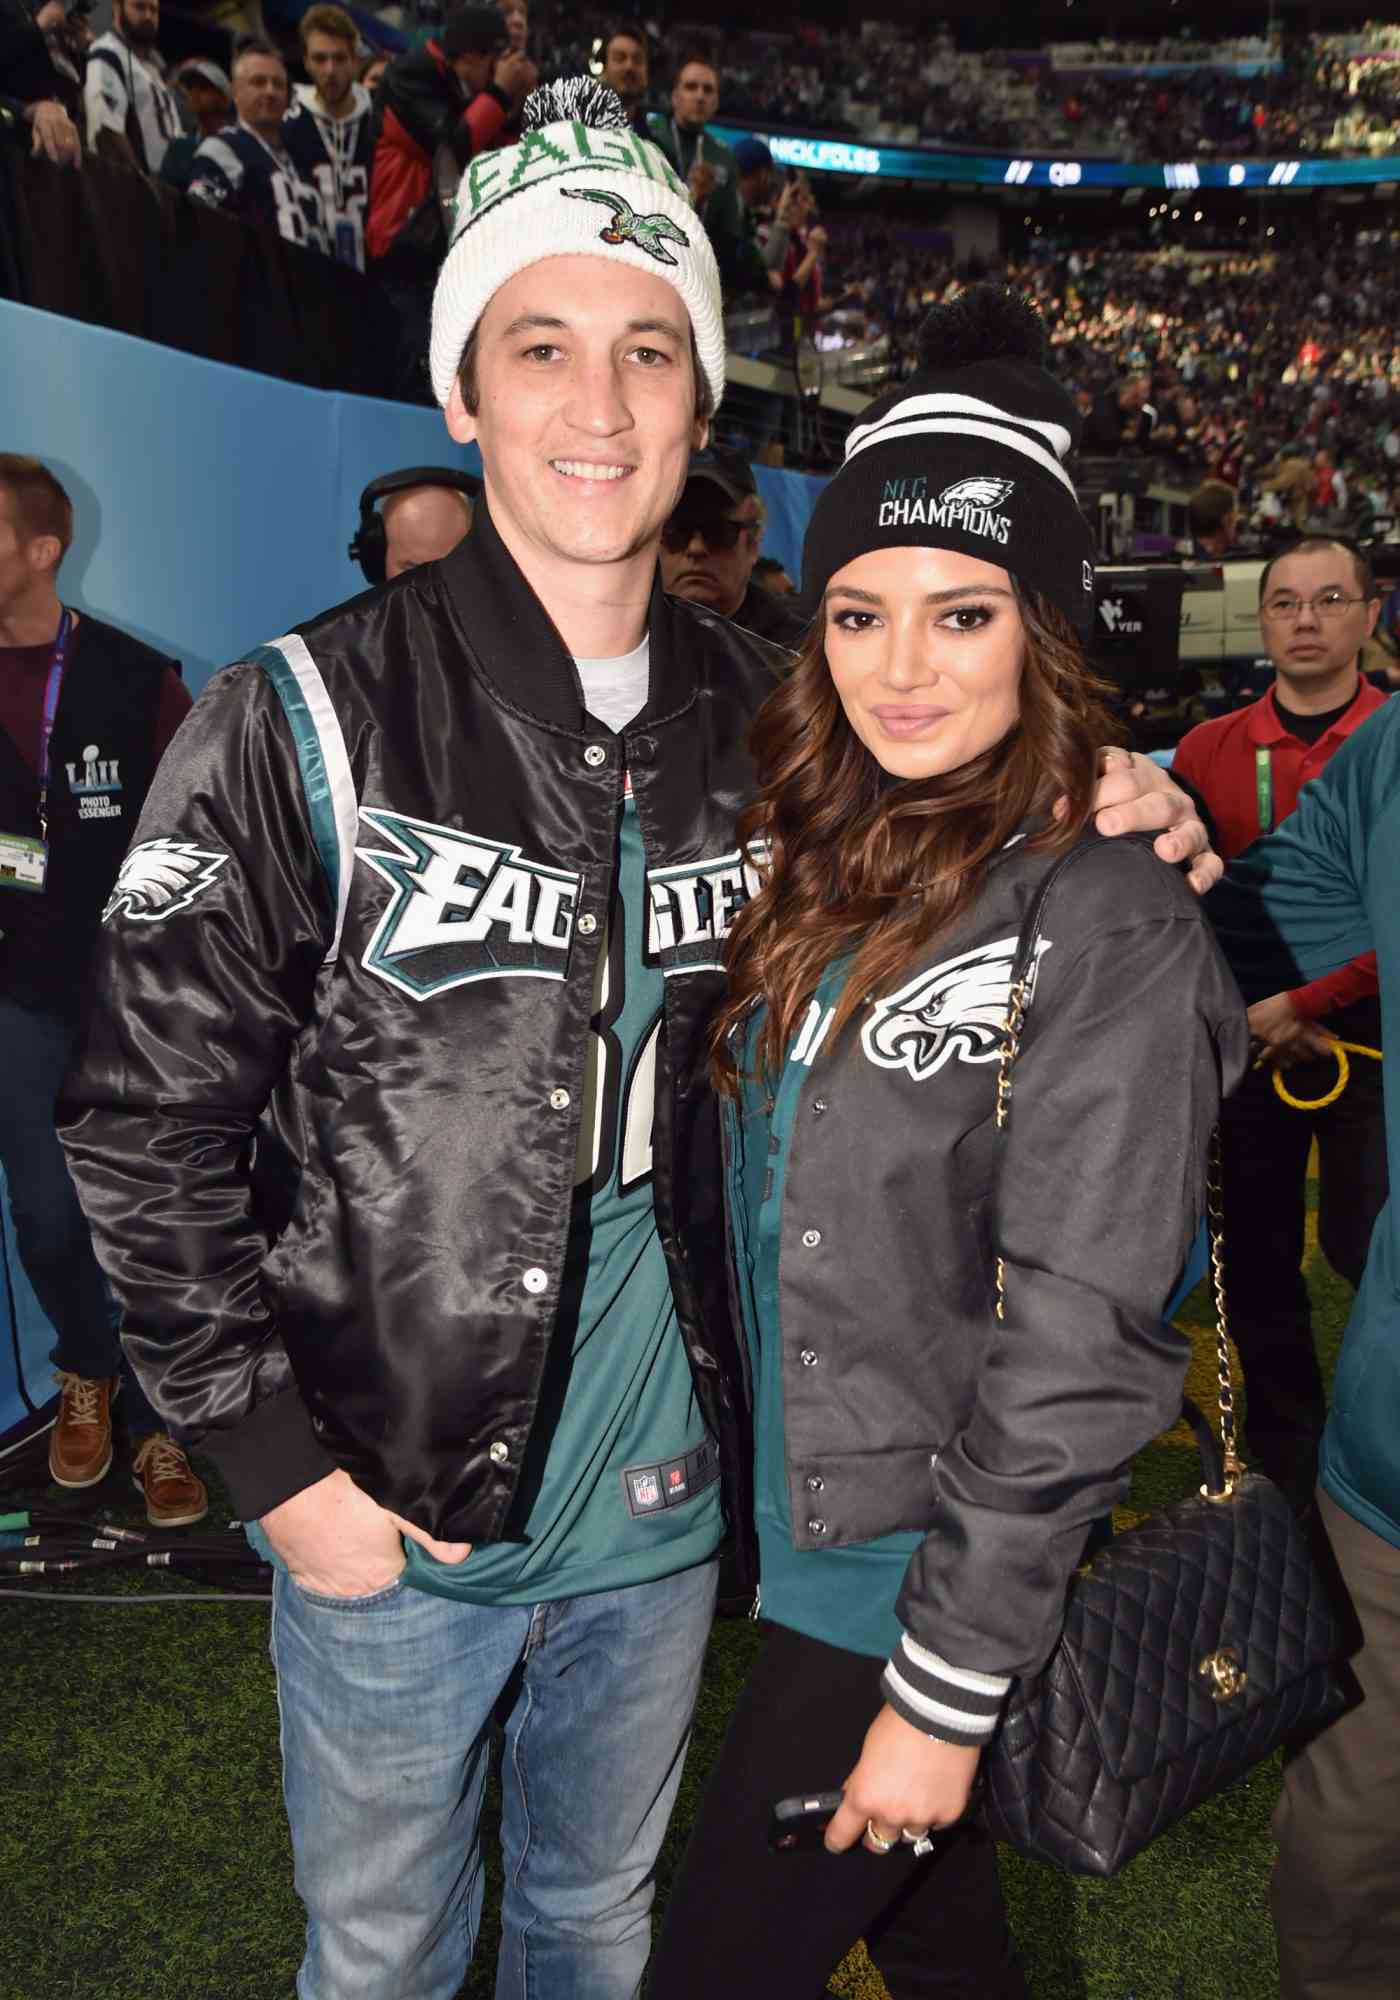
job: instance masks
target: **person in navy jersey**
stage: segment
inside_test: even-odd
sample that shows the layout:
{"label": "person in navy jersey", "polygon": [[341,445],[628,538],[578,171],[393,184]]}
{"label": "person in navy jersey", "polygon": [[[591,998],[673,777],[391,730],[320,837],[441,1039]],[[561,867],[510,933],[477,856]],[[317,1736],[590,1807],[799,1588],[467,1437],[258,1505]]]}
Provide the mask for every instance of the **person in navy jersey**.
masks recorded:
{"label": "person in navy jersey", "polygon": [[114,1460],[112,1401],[119,1379],[138,1483],[153,1524],[170,1527],[198,1521],[207,1509],[206,1491],[168,1435],[120,1354],[114,1310],[58,1143],[54,1100],[75,1042],[99,923],[159,758],[191,705],[175,664],[124,633],[61,602],[56,579],[73,534],[71,502],[58,480],[37,460],[0,453],[0,1037],[0,1152],[21,1261],[55,1333],[60,1407],[50,1438],[49,1471],[59,1485],[80,1490],[104,1480]]}
{"label": "person in navy jersey", "polygon": [[94,151],[153,176],[159,173],[168,146],[184,130],[184,118],[178,97],[165,78],[164,63],[157,45],[160,24],[159,0],[114,0],[112,29],[94,41],[88,53],[84,92],[88,142]]}
{"label": "person in navy jersey", "polygon": [[331,246],[325,214],[317,188],[301,174],[284,141],[282,129],[289,97],[285,63],[269,42],[249,41],[240,48],[233,63],[232,80],[237,122],[202,143],[195,155],[189,186],[190,197],[208,206],[219,208],[247,222],[275,228],[286,241],[329,254]]}
{"label": "person in navy jersey", "polygon": [[355,78],[358,33],[351,18],[337,5],[313,5],[299,24],[302,56],[311,81],[294,87],[292,106],[282,124],[282,139],[302,178],[317,188],[334,256],[363,270],[365,261],[364,234],[373,146],[373,110],[370,94]]}

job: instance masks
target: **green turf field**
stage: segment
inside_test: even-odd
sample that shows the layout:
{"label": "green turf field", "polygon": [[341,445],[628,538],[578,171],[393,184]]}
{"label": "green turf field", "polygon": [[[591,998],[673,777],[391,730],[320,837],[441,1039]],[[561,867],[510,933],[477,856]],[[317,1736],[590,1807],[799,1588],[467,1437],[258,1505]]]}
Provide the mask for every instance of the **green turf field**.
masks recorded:
{"label": "green turf field", "polygon": [[[7,1703],[0,1763],[0,1868],[7,1939],[0,1961],[0,2000],[282,2000],[292,1992],[302,1928],[280,1800],[275,1690],[266,1655],[266,1611],[252,1604],[146,1609],[0,1602],[0,1666]],[[1038,2000],[1274,2000],[1278,1986],[1267,1906],[1268,1823],[1278,1779],[1268,1766],[1160,1841],[1111,1884],[1074,1882],[1010,1857],[1004,1870],[1013,1921]],[[723,1620],[715,1627],[684,1789],[659,1874],[664,1899],[696,1798],[757,1639],[746,1620]],[[1142,1510],[1189,1487],[1196,1463],[1184,1428],[1141,1458],[1132,1504]],[[1320,1345],[1330,1372],[1350,1295],[1314,1254],[1310,1272]],[[124,1466],[95,1491],[71,1497],[76,1515],[141,1521]],[[1195,1295],[1181,1315],[1198,1348],[1191,1393],[1211,1407],[1214,1372],[1204,1293]],[[882,2000],[885,1988],[857,1950],[832,1981],[849,2000]],[[491,1994],[492,1913],[465,1996]],[[55,1501],[55,1487],[3,1488],[2,1506]],[[134,1586],[143,1599],[161,1586],[149,1578]],[[74,1589],[116,1588],[79,1578]]]}

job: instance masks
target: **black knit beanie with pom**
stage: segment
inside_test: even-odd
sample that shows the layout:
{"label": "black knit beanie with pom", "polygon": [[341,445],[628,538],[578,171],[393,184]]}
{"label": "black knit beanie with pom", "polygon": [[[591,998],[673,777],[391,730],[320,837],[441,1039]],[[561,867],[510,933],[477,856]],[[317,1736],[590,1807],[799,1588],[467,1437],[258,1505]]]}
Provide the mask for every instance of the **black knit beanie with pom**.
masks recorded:
{"label": "black knit beanie with pom", "polygon": [[982,284],[931,310],[920,331],[918,371],[869,407],[848,437],[844,462],[818,499],[803,547],[803,595],[814,610],[833,573],[869,550],[914,545],[953,549],[1003,567],[1027,590],[1042,593],[1083,631],[1093,616],[1093,540],[1062,462],[1079,437],[1081,422],[1071,396],[1046,370],[1044,325],[1030,299],[996,286]]}

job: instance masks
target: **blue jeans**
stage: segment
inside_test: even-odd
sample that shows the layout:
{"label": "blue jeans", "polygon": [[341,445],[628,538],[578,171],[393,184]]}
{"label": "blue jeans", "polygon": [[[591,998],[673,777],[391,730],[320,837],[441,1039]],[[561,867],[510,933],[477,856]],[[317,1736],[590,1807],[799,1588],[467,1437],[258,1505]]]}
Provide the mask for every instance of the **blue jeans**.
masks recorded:
{"label": "blue jeans", "polygon": [[278,1679],[285,1795],[295,1857],[295,1883],[308,1911],[306,1953],[297,1982],[298,2000],[453,2000],[473,1956],[484,1880],[478,1827],[494,1712],[504,1726],[502,1839],[505,1880],[497,2000],[635,2000],[649,1953],[653,1868],[677,1790],[714,1602],[717,1565],[711,1562],[656,1583],[524,1607],[485,1607],[436,1597],[397,1582],[365,1598],[342,1600],[305,1593],[279,1566],[274,1585],[272,1653]]}
{"label": "blue jeans", "polygon": [[119,1313],[99,1266],[56,1131],[53,1106],[76,1040],[76,1025],[63,1015],[38,1012],[0,999],[0,1164],[4,1168],[17,1245],[33,1290],[57,1337],[52,1357],[58,1368],[89,1378],[121,1377],[127,1433],[138,1440],[163,1427],[122,1354],[117,1332]]}

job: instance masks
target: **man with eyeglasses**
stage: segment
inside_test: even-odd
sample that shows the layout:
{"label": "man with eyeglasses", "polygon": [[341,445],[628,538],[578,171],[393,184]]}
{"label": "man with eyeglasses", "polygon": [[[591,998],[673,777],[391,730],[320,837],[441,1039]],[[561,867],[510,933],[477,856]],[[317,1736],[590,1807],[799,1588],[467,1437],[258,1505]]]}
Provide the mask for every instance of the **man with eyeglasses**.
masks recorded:
{"label": "man with eyeglasses", "polygon": [[663,531],[660,561],[664,588],[674,595],[711,608],[756,635],[793,650],[801,644],[808,620],[753,581],[753,570],[760,553],[765,515],[752,469],[741,454],[718,446],[692,454],[685,487]]}
{"label": "man with eyeglasses", "polygon": [[[1332,1038],[1380,1048],[1380,1016],[1375,953],[1368,952],[1323,977],[1259,1000],[1248,1010],[1258,1063],[1222,1113],[1226,1250],[1232,1327],[1246,1379],[1248,1439],[1253,1458],[1302,1508],[1312,1494],[1326,1406],[1302,1272],[1307,1164],[1314,1137],[1319,1145],[1319,1242],[1330,1264],[1355,1287],[1359,1283],[1373,1227],[1388,1192],[1379,1062],[1353,1059],[1348,1086],[1331,1105],[1305,1112],[1284,1104],[1274,1086],[1275,1071],[1286,1071],[1290,1094],[1308,1102],[1327,1096],[1337,1079]],[[1260,701],[1189,731],[1177,750],[1172,769],[1210,812],[1216,846],[1228,861],[1293,813],[1300,789],[1385,699],[1360,672],[1360,654],[1376,623],[1380,598],[1366,556],[1346,540],[1315,536],[1296,543],[1265,566],[1260,582],[1260,631],[1274,670],[1274,685]]]}

